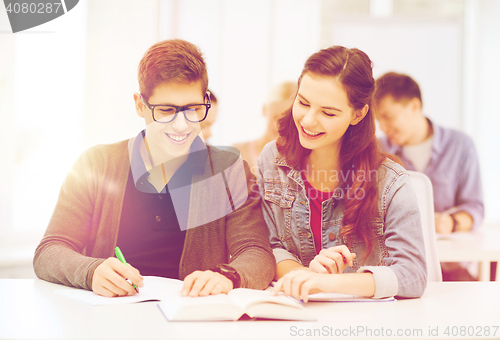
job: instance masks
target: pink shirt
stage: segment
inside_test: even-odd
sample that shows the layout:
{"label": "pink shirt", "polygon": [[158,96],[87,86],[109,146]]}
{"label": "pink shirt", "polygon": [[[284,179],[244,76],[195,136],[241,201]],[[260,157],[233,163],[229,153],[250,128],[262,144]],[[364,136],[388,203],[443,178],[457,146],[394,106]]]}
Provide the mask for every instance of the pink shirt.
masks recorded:
{"label": "pink shirt", "polygon": [[310,215],[310,226],[313,236],[316,254],[319,254],[322,248],[322,230],[321,226],[322,214],[322,203],[328,199],[333,195],[333,191],[331,192],[324,192],[316,189],[308,182],[306,177],[305,172],[301,172],[302,176],[305,186],[306,190],[306,194],[309,200],[310,210],[311,214]]}

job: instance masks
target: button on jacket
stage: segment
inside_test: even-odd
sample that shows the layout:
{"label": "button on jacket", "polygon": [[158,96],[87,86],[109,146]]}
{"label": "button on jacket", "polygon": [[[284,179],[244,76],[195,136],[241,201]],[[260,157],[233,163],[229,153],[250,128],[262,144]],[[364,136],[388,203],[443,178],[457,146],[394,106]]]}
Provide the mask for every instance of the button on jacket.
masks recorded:
{"label": "button on jacket", "polygon": [[[343,237],[338,236],[341,228],[344,210],[344,202],[348,193],[338,187],[331,198],[323,202],[321,222],[322,240],[322,249],[344,244],[357,255],[352,268],[348,267],[344,272],[372,272],[375,280],[376,288],[374,297],[379,298],[396,295],[403,297],[420,297],[425,290],[427,279],[424,244],[418,203],[409,176],[401,166],[387,158],[377,171],[365,175],[365,179],[370,176],[379,182],[378,215],[370,220],[375,236],[373,241],[374,249],[362,264],[361,262],[367,252],[364,242],[353,235],[350,243]],[[274,141],[265,146],[258,160],[259,170],[258,180],[264,216],[269,229],[271,246],[277,263],[287,259],[295,261],[307,267],[316,255],[310,223],[310,208],[303,181],[300,174],[300,169],[291,167],[277,149]],[[363,192],[358,192],[355,196],[362,200]]]}

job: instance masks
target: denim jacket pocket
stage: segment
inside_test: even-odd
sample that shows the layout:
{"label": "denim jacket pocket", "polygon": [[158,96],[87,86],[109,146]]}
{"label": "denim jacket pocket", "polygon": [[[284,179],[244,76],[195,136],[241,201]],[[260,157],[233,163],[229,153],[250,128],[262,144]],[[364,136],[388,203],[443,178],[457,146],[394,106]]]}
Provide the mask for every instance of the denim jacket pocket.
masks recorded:
{"label": "denim jacket pocket", "polygon": [[296,191],[290,188],[287,184],[280,182],[272,181],[268,181],[264,180],[264,186],[265,194],[264,199],[269,202],[273,203],[277,205],[281,208],[291,208],[296,197]]}
{"label": "denim jacket pocket", "polygon": [[264,179],[263,183],[264,187],[264,200],[268,202],[276,217],[276,225],[279,239],[287,249],[295,248],[293,238],[291,225],[292,215],[292,207],[297,195],[297,191],[293,189],[287,184],[280,181]]}
{"label": "denim jacket pocket", "polygon": [[268,182],[264,181],[264,199],[267,201],[275,204],[281,208],[291,208],[293,203],[295,200],[296,194],[295,190],[290,189],[285,183],[277,182]]}

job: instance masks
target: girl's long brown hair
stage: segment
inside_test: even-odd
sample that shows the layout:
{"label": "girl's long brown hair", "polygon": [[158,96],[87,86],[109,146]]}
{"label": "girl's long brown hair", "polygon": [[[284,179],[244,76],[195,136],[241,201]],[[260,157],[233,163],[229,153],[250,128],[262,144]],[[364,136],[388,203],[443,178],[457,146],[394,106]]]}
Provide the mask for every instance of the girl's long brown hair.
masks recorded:
{"label": "girl's long brown hair", "polygon": [[[340,46],[333,46],[313,54],[306,62],[298,83],[299,89],[303,75],[308,74],[338,78],[346,92],[351,107],[355,110],[360,110],[366,105],[370,106],[367,115],[356,125],[350,125],[343,137],[339,157],[341,173],[339,187],[343,189],[344,195],[344,212],[342,225],[339,236],[344,238],[349,244],[354,235],[364,241],[367,246],[368,251],[365,255],[365,260],[374,248],[372,240],[375,236],[369,220],[378,212],[377,206],[378,196],[378,169],[386,156],[381,151],[375,135],[375,125],[374,118],[371,108],[371,101],[375,84],[372,73],[372,62],[364,52],[354,48],[350,49]],[[297,129],[295,125],[291,106],[279,120],[278,125],[279,136],[277,140],[277,148],[291,166],[297,166],[311,151],[301,146]]]}

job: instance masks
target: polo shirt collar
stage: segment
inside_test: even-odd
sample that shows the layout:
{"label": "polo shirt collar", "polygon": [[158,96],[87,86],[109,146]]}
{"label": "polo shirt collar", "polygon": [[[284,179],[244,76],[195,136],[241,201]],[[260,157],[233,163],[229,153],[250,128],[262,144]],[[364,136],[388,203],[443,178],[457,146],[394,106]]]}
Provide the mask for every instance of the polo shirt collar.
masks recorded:
{"label": "polo shirt collar", "polygon": [[[135,185],[137,186],[138,181],[146,175],[149,175],[141,154],[147,154],[146,146],[144,142],[145,134],[145,130],[142,130],[136,137],[129,142],[129,153],[131,170]],[[208,155],[207,146],[198,135],[193,142],[190,149],[189,155],[187,159],[178,170],[175,174],[185,172],[187,176],[189,173],[189,180],[194,172],[202,172],[205,170],[205,166]],[[180,177],[186,177],[185,175]]]}

